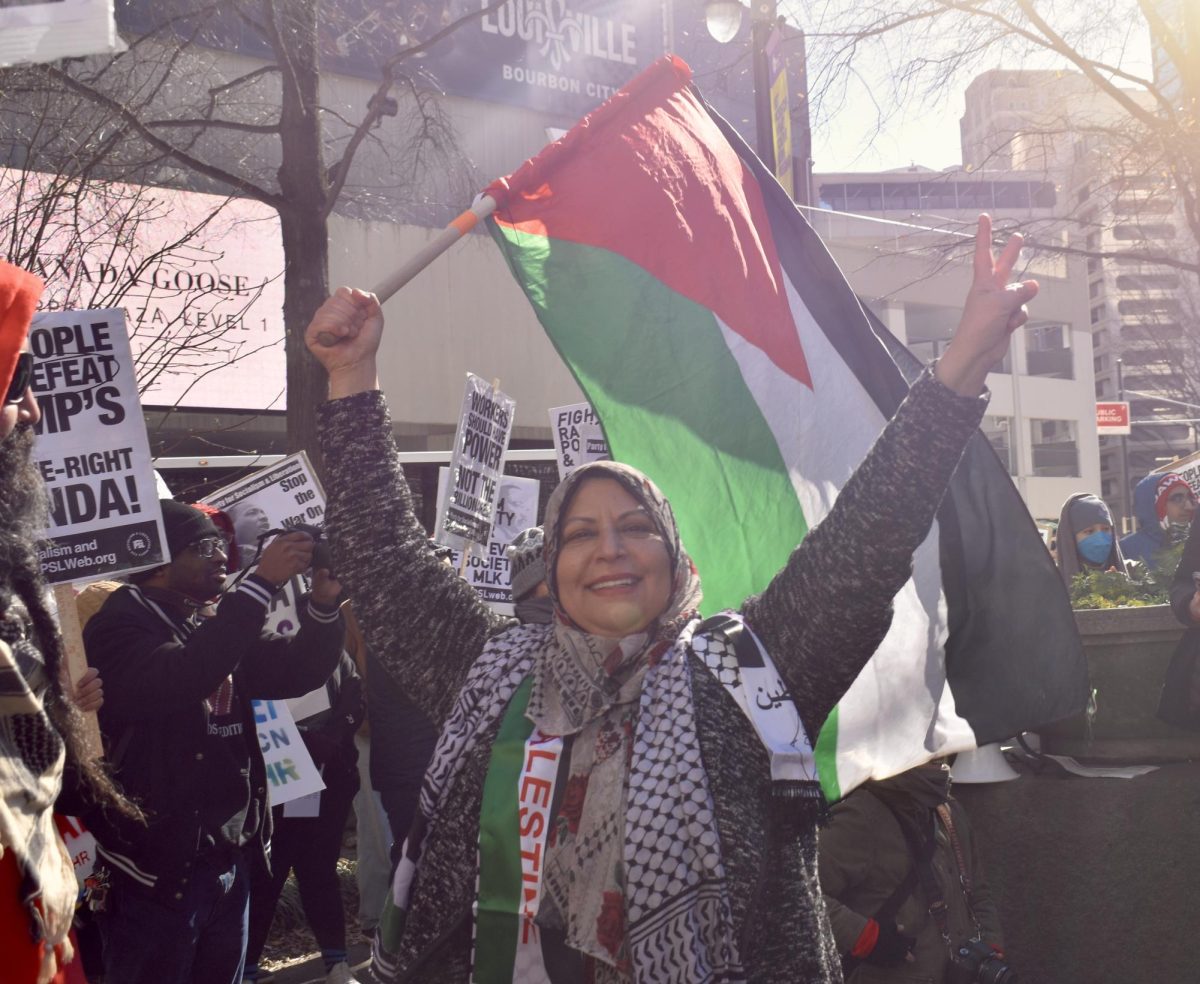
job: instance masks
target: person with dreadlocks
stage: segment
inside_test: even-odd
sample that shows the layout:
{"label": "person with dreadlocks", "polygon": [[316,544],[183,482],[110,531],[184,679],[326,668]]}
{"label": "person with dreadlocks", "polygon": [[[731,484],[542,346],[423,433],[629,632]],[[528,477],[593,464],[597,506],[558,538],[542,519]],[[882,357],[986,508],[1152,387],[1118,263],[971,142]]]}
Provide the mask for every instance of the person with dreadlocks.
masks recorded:
{"label": "person with dreadlocks", "polygon": [[32,459],[34,427],[41,415],[32,391],[33,360],[26,348],[28,329],[44,284],[39,279],[9,264],[0,263],[0,391],[5,395],[0,411],[0,950],[3,980],[12,984],[42,984],[67,980],[63,966],[73,957],[68,935],[78,893],[72,863],[55,828],[52,811],[63,787],[65,767],[71,792],[81,802],[137,822],[139,811],[120,794],[85,746],[82,717],[74,704],[61,638],[47,601],[36,549],[37,538],[46,525],[44,485]]}

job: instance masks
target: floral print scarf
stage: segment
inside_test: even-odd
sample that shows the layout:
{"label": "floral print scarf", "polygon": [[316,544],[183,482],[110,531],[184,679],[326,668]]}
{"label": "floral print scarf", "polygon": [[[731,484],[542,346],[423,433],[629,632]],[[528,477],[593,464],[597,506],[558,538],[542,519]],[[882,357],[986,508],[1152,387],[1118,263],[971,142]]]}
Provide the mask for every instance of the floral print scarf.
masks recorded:
{"label": "floral print scarf", "polygon": [[[573,472],[556,490],[547,507],[545,557],[551,596],[555,604],[555,645],[536,662],[527,716],[545,733],[571,737],[568,776],[560,810],[550,830],[538,923],[564,933],[568,945],[627,976],[630,964],[624,929],[624,803],[642,686],[647,672],[670,650],[684,627],[695,615],[702,594],[698,575],[682,544],[671,507],[657,487],[636,469],[614,462],[595,462]],[[666,608],[647,630],[617,640],[588,634],[575,625],[560,603],[555,575],[557,558],[562,546],[562,524],[574,495],[587,479],[614,479],[649,513],[664,542],[672,572],[671,590]]]}

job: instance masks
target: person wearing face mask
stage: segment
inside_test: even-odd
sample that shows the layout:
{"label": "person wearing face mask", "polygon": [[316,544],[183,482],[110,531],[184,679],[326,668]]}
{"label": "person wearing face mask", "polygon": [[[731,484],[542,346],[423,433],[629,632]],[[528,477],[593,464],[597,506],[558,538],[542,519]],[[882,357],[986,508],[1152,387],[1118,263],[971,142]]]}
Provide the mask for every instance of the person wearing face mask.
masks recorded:
{"label": "person wearing face mask", "polygon": [[1139,561],[1156,570],[1167,550],[1187,539],[1189,529],[1197,508],[1197,499],[1189,484],[1180,475],[1172,473],[1164,474],[1152,473],[1138,482],[1134,492],[1134,510],[1139,529],[1119,540],[1122,553],[1127,560]]}
{"label": "person wearing face mask", "polygon": [[554,609],[545,578],[546,573],[543,555],[544,534],[542,527],[533,527],[519,533],[504,552],[511,565],[511,586],[516,617],[521,623],[548,624],[552,622]]}
{"label": "person wearing face mask", "polygon": [[1128,576],[1120,544],[1115,540],[1111,513],[1103,501],[1090,493],[1076,493],[1067,499],[1061,511],[1057,537],[1059,570],[1068,588],[1077,574],[1091,571],[1115,569],[1118,573]]}
{"label": "person wearing face mask", "polygon": [[818,843],[819,875],[836,944],[845,961],[847,984],[944,984],[951,961],[951,949],[971,940],[982,944],[994,968],[1003,958],[1003,939],[996,905],[982,870],[965,810],[950,795],[950,772],[944,761],[935,761],[885,780],[868,782],[834,806]]}

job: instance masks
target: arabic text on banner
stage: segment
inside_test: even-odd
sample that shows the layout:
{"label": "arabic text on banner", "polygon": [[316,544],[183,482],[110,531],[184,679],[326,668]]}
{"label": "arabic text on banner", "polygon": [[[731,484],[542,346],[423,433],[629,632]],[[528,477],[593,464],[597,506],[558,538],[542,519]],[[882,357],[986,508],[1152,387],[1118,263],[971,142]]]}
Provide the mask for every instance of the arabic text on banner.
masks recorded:
{"label": "arabic text on banner", "polygon": [[440,498],[435,540],[475,556],[483,556],[488,544],[498,497],[498,489],[513,422],[515,402],[477,376],[468,373],[463,405],[450,464],[451,483],[445,495]]}
{"label": "arabic text on banner", "polygon": [[47,487],[50,503],[50,522],[45,534],[49,542],[39,552],[43,573],[50,584],[88,580],[151,568],[167,561],[161,514],[123,312],[118,309],[48,313],[36,316],[30,331],[30,347],[35,359],[32,387],[41,411],[33,457]]}

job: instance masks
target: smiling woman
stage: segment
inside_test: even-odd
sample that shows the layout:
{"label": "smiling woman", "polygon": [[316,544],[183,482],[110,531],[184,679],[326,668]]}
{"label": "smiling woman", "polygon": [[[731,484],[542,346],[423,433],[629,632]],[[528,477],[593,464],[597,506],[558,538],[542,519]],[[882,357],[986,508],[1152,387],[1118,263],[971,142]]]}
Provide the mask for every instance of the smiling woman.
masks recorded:
{"label": "smiling woman", "polygon": [[435,554],[413,511],[375,371],[383,318],[374,296],[343,288],[323,305],[306,332],[310,350],[329,372],[331,400],[319,410],[320,436],[329,479],[328,531],[371,650],[442,731],[423,788],[420,815],[406,842],[392,895],[401,910],[386,918],[376,955],[379,974],[435,984],[524,981],[677,984],[699,981],[829,984],[842,978],[816,883],[816,828],[822,805],[809,747],[826,717],[889,629],[892,599],[911,575],[913,552],[925,537],[954,468],[986,405],[979,397],[988,370],[1004,353],[1037,284],[1006,285],[1021,240],[993,258],[988,219],[980,219],[975,280],[957,334],[934,370],[924,373],[822,522],[810,530],[763,593],[716,619],[699,621],[700,583],[668,503],[647,476],[621,463],[594,463],[573,473],[552,495],[545,517],[545,557],[554,623],[516,625],[497,616]]}
{"label": "smiling woman", "polygon": [[573,622],[583,630],[599,636],[617,638],[644,630],[667,609],[679,556],[677,533],[669,541],[662,522],[654,515],[653,508],[635,495],[646,491],[622,466],[600,462],[576,471],[558,494],[557,529],[552,514],[548,520],[551,530],[550,591]]}

